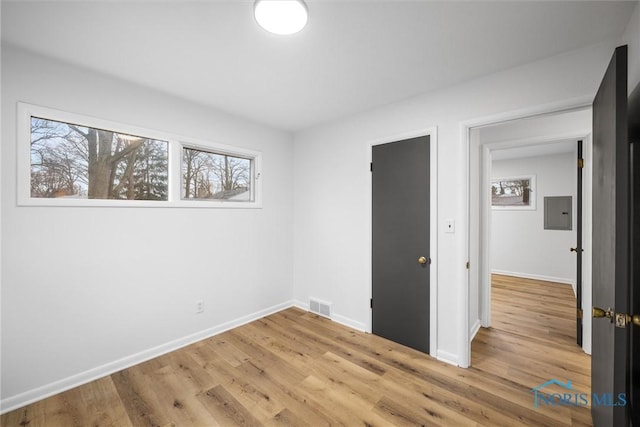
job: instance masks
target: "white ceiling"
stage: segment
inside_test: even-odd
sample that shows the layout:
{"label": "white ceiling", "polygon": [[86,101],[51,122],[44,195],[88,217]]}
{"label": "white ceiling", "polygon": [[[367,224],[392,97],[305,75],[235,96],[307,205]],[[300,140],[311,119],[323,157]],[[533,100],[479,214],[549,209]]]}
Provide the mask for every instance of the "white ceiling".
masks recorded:
{"label": "white ceiling", "polygon": [[592,124],[592,108],[581,108],[579,109],[527,117],[472,129],[476,134],[479,142],[490,148],[492,160],[503,160],[529,157],[548,156],[577,152],[577,140],[585,140],[591,132]]}
{"label": "white ceiling", "polygon": [[570,153],[577,151],[577,139],[569,139],[571,140],[556,141],[552,141],[533,145],[529,145],[506,149],[491,150],[491,158],[493,161],[498,160],[503,160],[556,155]]}
{"label": "white ceiling", "polygon": [[2,1],[2,42],[10,44],[150,87],[284,130],[295,131],[404,99],[480,76],[620,36],[623,32],[636,2],[515,1],[507,2],[354,1],[308,0],[309,24],[301,33],[287,37],[270,35],[257,27],[252,14],[253,1],[112,1]]}

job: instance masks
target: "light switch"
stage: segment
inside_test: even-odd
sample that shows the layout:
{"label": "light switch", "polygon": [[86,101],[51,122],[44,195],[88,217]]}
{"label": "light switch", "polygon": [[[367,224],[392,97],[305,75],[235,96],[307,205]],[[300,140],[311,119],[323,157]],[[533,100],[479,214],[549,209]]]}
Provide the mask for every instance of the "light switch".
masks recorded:
{"label": "light switch", "polygon": [[446,219],[444,220],[445,226],[445,233],[455,233],[455,221],[452,219]]}

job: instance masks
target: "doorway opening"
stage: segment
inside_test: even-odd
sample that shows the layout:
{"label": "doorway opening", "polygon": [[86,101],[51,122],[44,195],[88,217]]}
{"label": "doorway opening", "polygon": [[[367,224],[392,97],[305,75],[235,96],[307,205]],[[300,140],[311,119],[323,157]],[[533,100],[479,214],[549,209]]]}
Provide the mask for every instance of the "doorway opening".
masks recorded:
{"label": "doorway opening", "polygon": [[[583,141],[584,174],[583,199],[583,249],[589,255],[591,239],[591,108],[585,105],[559,111],[509,119],[489,121],[468,126],[469,196],[469,219],[468,320],[462,361],[469,367],[471,360],[471,342],[480,329],[492,326],[492,274],[501,272],[504,276],[571,284],[574,296],[576,292],[576,256],[569,249],[576,246],[575,214],[577,210],[576,178],[577,140]],[[554,198],[571,197],[570,212],[564,209],[561,213],[572,216],[571,230],[553,231],[544,229],[545,197]],[[582,287],[581,304],[585,312],[591,308],[591,272],[590,257],[586,256],[582,266]],[[591,354],[591,319],[585,316],[582,334],[584,352]]]}

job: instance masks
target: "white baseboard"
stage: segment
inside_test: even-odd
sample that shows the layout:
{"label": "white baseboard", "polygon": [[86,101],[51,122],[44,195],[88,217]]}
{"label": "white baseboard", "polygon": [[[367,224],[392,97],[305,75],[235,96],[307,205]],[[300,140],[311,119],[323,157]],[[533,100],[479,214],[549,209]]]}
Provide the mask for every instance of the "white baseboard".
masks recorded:
{"label": "white baseboard", "polygon": [[336,314],[332,314],[332,320],[343,325],[362,332],[366,332],[366,327],[364,323],[356,321],[347,317]]}
{"label": "white baseboard", "polygon": [[309,303],[305,303],[299,300],[293,300],[293,306],[301,309],[307,311],[309,311]]}
{"label": "white baseboard", "polygon": [[575,287],[575,280],[568,278],[563,278],[541,275],[528,273],[512,272],[510,271],[491,269],[492,274],[496,274],[510,276],[518,277],[537,280],[552,282],[567,284],[569,284]]}
{"label": "white baseboard", "polygon": [[473,341],[481,326],[481,322],[478,318],[474,324],[471,329],[470,332],[470,341]]}
{"label": "white baseboard", "polygon": [[7,398],[0,400],[0,413],[5,413],[70,389],[98,379],[181,348],[269,315],[298,304],[293,301],[288,301],[233,320],[149,349],[80,373],[69,377]]}
{"label": "white baseboard", "polygon": [[[348,327],[359,331],[366,332],[366,326],[364,323],[356,321],[348,317],[344,316],[334,313],[332,313],[330,319],[338,323]],[[292,304],[296,307],[309,312],[309,304],[303,302],[299,300],[294,300]]]}
{"label": "white baseboard", "polygon": [[436,358],[440,361],[456,366],[459,366],[459,360],[457,355],[441,350],[437,350],[436,354]]}

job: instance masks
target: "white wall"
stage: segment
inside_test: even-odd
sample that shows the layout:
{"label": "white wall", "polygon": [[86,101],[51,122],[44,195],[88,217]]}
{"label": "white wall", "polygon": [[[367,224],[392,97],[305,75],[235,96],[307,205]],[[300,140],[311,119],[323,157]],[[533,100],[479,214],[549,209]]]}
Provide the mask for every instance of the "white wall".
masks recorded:
{"label": "white wall", "polygon": [[544,148],[541,146],[563,139],[577,135],[585,136],[591,132],[592,124],[592,112],[591,107],[577,110],[563,112],[551,115],[545,115],[530,117],[519,120],[515,120],[494,125],[477,128],[481,144],[489,145],[492,150],[531,146],[539,150]]}
{"label": "white wall", "polygon": [[[3,184],[2,173],[0,169],[0,310],[2,306],[3,271],[2,262],[2,244],[3,238],[2,233],[3,213],[2,215],[3,208],[2,195],[3,193],[2,188]],[[0,104],[0,139],[1,137],[3,125],[2,114],[3,109],[1,101]],[[2,47],[0,42],[0,82],[2,81]],[[1,144],[0,145],[0,165],[2,165],[3,159]],[[0,374],[1,374],[2,358],[2,351],[0,347]],[[4,99],[2,98],[3,93],[2,84],[0,84],[0,100]],[[1,26],[2,5],[0,3],[0,28]],[[0,403],[1,399],[1,379],[0,381]],[[0,322],[2,321],[1,312],[0,313]],[[1,335],[0,337],[0,346],[1,348]],[[0,334],[1,332],[1,323],[0,325]],[[0,37],[0,41],[1,43],[1,35]]]}
{"label": "white wall", "polygon": [[[491,210],[491,269],[495,272],[571,284],[575,287],[576,255],[568,250],[576,245],[576,153],[566,153],[557,155],[492,161],[491,169],[493,178],[533,175],[537,176],[534,196],[536,200],[536,210]],[[571,196],[573,201],[572,216],[572,230],[544,230],[544,196]]]}
{"label": "white wall", "polygon": [[[173,97],[3,46],[2,55],[2,398],[2,410],[101,375],[282,306],[292,302],[292,136]],[[263,209],[16,207],[16,150],[25,150],[26,141],[16,141],[16,102],[21,101],[157,130],[263,151]],[[195,315],[195,300],[204,299],[205,313]]]}
{"label": "white wall", "polygon": [[[437,234],[439,248],[433,259],[438,265],[438,357],[458,364],[466,342],[460,337],[467,334],[466,314],[463,305],[467,282],[466,190],[466,144],[461,133],[461,123],[507,112],[520,112],[525,115],[535,109],[552,104],[582,102],[593,97],[618,40],[609,42],[495,74],[451,88],[431,93],[296,134],[294,148],[294,289],[296,299],[305,303],[311,295],[332,302],[334,311],[356,325],[366,325],[370,314],[368,300],[370,292],[370,238],[367,189],[370,176],[367,162],[369,141],[434,126],[438,127],[438,216],[440,224]],[[444,234],[442,220],[446,218],[456,219],[456,234]]]}
{"label": "white wall", "polygon": [[636,6],[623,36],[624,43],[628,44],[629,79],[628,84],[629,94],[640,82],[640,1],[636,5]]}

